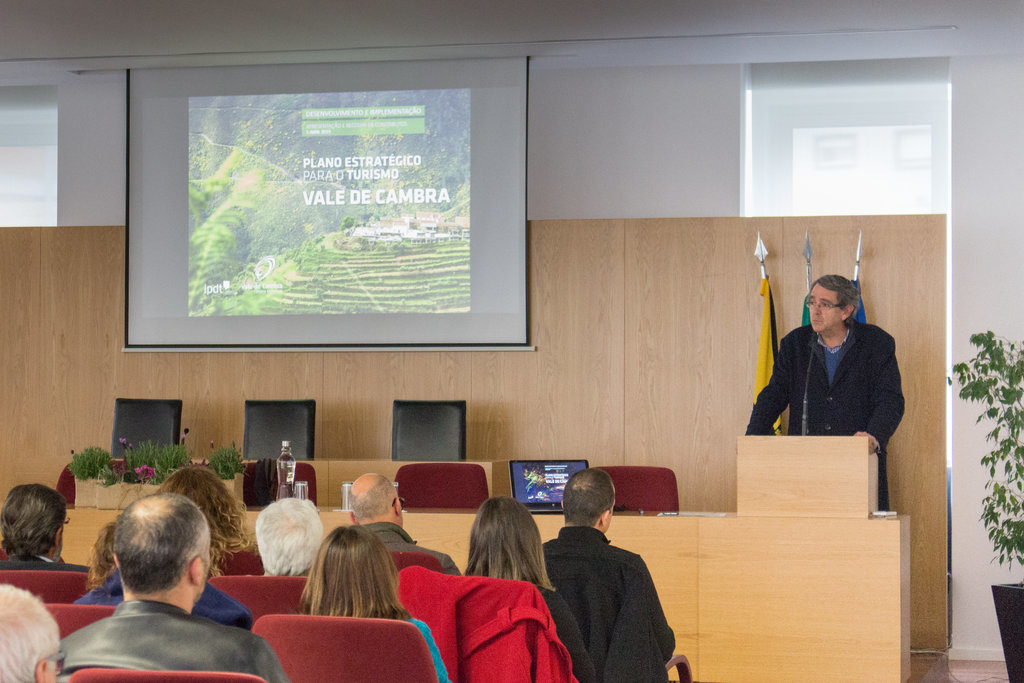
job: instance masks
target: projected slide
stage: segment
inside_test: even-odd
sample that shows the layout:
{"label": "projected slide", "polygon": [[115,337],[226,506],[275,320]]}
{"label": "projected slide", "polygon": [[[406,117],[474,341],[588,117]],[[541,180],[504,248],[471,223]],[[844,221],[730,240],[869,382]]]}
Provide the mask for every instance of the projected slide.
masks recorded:
{"label": "projected slide", "polygon": [[471,177],[470,89],[450,89],[199,97],[188,97],[188,317],[425,313],[467,313],[470,309]]}

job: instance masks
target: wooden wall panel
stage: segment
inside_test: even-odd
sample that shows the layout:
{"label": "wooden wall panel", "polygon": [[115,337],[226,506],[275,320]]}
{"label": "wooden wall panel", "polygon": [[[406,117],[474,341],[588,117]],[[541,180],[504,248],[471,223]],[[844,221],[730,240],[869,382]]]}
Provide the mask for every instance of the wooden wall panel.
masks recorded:
{"label": "wooden wall panel", "polygon": [[890,479],[896,509],[912,516],[914,647],[945,647],[945,579],[944,346],[945,220],[943,216],[905,217],[741,218],[545,221],[530,224],[529,246],[530,351],[122,353],[124,230],[119,227],[12,229],[0,230],[1,350],[9,380],[0,391],[2,453],[19,455],[0,459],[0,494],[26,480],[53,484],[71,449],[109,444],[114,396],[179,396],[184,400],[183,424],[199,457],[211,442],[241,444],[244,398],[314,398],[318,401],[317,454],[318,459],[389,459],[391,403],[394,398],[465,398],[469,401],[468,452],[471,459],[585,457],[595,464],[642,463],[668,466],[677,472],[683,509],[735,510],[735,437],[744,431],[752,402],[755,355],[761,315],[760,271],[753,254],[759,229],[766,244],[781,335],[799,323],[804,289],[803,239],[808,230],[814,247],[814,275],[835,271],[851,276],[858,232],[865,232],[861,269],[870,318],[895,335],[907,399],[907,414],[892,443]]}

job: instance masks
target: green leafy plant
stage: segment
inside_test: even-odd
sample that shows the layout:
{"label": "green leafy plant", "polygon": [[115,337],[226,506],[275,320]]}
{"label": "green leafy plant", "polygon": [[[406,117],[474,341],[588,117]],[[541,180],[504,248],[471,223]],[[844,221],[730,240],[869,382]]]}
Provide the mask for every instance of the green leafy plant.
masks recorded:
{"label": "green leafy plant", "polygon": [[235,475],[244,472],[245,466],[242,459],[242,455],[233,442],[229,448],[225,446],[212,451],[209,457],[208,465],[217,475],[220,479],[227,480],[233,479]]}
{"label": "green leafy plant", "polygon": [[981,458],[981,462],[988,470],[989,475],[981,518],[1000,564],[1024,566],[1024,432],[1024,342],[1016,343],[988,332],[972,335],[970,342],[977,350],[973,359],[954,365],[953,372],[960,386],[959,397],[983,407],[976,421],[990,423],[994,426],[985,439],[995,447]]}
{"label": "green leafy plant", "polygon": [[150,483],[159,484],[176,471],[190,464],[190,459],[185,444],[170,444],[161,446],[155,455],[155,462],[152,466],[154,470],[154,476]]}
{"label": "green leafy plant", "polygon": [[110,468],[111,456],[107,450],[94,446],[77,453],[73,451],[71,461],[68,468],[76,480],[86,480],[99,478],[102,471]]}

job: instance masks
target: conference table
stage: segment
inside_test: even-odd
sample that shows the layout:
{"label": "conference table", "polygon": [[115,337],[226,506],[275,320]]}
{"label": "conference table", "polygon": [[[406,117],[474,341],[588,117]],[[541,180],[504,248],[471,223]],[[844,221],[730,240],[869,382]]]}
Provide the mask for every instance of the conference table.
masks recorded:
{"label": "conference table", "polygon": [[[909,518],[860,519],[762,517],[715,513],[683,514],[676,516],[615,515],[608,533],[611,543],[642,555],[649,567],[667,617],[676,637],[676,652],[688,655],[697,681],[782,681],[839,680],[904,681],[909,675]],[[405,512],[404,527],[420,545],[450,554],[458,566],[465,568],[473,511],[409,511]],[[64,559],[85,564],[99,529],[118,514],[114,510],[72,509],[65,534]],[[349,514],[327,505],[319,510],[326,531],[351,523]],[[562,524],[561,515],[535,515],[543,540],[554,538]],[[259,512],[248,511],[251,523]]]}

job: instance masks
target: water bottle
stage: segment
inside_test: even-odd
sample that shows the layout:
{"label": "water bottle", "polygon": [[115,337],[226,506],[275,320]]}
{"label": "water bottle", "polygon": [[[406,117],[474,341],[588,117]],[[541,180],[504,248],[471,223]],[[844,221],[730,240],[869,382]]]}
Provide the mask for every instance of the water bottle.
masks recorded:
{"label": "water bottle", "polygon": [[293,498],[296,462],[291,452],[290,441],[282,441],[281,452],[276,464],[278,485],[276,499]]}

